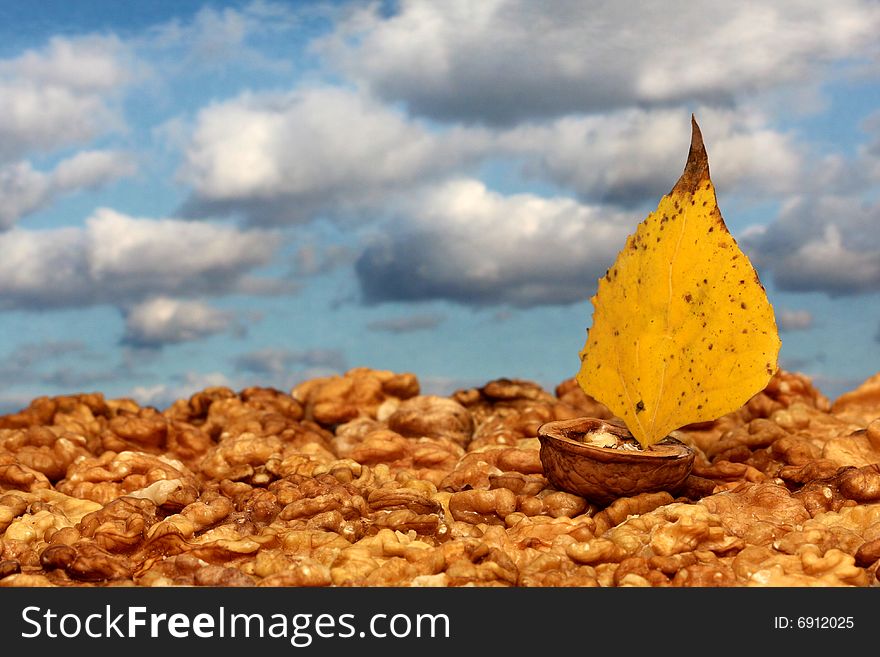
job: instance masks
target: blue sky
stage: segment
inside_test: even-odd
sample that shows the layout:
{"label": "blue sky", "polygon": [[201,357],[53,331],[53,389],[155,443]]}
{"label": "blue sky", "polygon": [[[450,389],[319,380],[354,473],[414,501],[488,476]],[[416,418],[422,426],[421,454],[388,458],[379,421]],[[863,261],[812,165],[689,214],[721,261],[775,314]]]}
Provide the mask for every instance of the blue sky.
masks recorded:
{"label": "blue sky", "polygon": [[17,410],[36,396],[96,391],[161,407],[210,385],[291,387],[302,380],[364,366],[416,373],[425,393],[445,393],[500,377],[533,379],[549,389],[577,372],[597,279],[613,261],[625,238],[673,185],[686,159],[692,111],[702,127],[722,215],[761,275],[782,330],[781,366],[806,373],[832,399],[880,370],[880,197],[880,8],[875,2],[643,3],[487,1],[471,2],[12,2],[0,2],[0,410]]}

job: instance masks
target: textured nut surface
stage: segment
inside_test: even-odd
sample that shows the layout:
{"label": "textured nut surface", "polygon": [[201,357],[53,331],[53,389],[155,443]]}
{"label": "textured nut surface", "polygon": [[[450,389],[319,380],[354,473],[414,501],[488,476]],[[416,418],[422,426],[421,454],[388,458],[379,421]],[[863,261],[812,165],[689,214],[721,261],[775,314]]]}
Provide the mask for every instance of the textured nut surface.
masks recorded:
{"label": "textured nut surface", "polygon": [[682,428],[674,435],[693,452],[692,470],[680,486],[651,491],[623,490],[601,504],[545,475],[540,426],[589,416],[613,420],[603,406],[583,395],[573,378],[558,385],[554,394],[527,380],[499,379],[443,397],[421,394],[413,375],[359,368],[340,376],[306,381],[291,394],[267,388],[207,388],[160,411],[94,394],[38,398],[20,412],[0,417],[0,586],[82,587],[125,586],[503,586],[606,587],[877,586],[880,557],[880,401],[871,383],[833,406],[801,375],[781,371],[746,406],[716,420]]}
{"label": "textured nut surface", "polygon": [[470,441],[473,431],[473,421],[470,413],[465,407],[451,399],[441,397],[434,395],[423,395],[402,401],[387,419],[389,428],[406,437],[446,437],[465,447]]}

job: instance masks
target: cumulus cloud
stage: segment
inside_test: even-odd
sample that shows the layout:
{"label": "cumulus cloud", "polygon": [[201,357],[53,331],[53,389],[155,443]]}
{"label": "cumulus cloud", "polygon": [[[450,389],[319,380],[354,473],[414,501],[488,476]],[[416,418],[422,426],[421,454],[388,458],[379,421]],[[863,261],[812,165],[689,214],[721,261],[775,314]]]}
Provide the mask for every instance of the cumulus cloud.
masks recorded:
{"label": "cumulus cloud", "polygon": [[399,317],[387,318],[372,321],[367,323],[367,328],[372,331],[379,332],[384,332],[396,334],[409,333],[417,331],[430,330],[438,327],[445,319],[444,315],[437,313],[427,313],[423,314],[416,314]]}
{"label": "cumulus cloud", "polygon": [[790,195],[783,203],[777,217],[769,223],[752,227],[742,237],[741,241],[758,267],[771,273],[776,287],[786,291],[823,292],[833,297],[880,291],[880,248],[873,237],[880,222],[880,204],[877,200],[877,186],[880,181],[880,112],[874,112],[861,123],[864,138],[851,155],[833,153],[817,159],[804,173],[800,193]]}
{"label": "cumulus cloud", "polygon": [[252,271],[270,262],[279,242],[276,233],[260,230],[244,230],[230,226],[190,222],[174,219],[154,219],[134,218],[103,207],[96,211],[83,226],[40,230],[12,229],[0,235],[0,306],[5,309],[42,309],[85,306],[108,303],[123,306],[157,295],[184,297],[231,294],[237,292],[280,292],[289,289],[282,282],[252,275]]}
{"label": "cumulus cloud", "polygon": [[[528,124],[500,132],[497,141],[498,151],[524,158],[526,174],[547,179],[576,192],[580,198],[631,206],[650,200],[654,202],[670,190],[684,165],[691,134],[690,114],[679,109],[630,109],[602,115],[564,117],[554,121]],[[791,191],[796,188],[802,171],[803,149],[796,144],[791,136],[768,128],[766,118],[748,109],[715,109],[704,107],[695,111],[708,147],[713,181],[718,189],[746,188],[752,197]]]}
{"label": "cumulus cloud", "polygon": [[416,183],[446,175],[473,160],[486,149],[481,132],[453,129],[440,134],[409,120],[400,112],[356,91],[331,87],[307,87],[285,94],[245,94],[223,103],[212,104],[198,114],[179,178],[193,188],[189,212],[196,214],[221,210],[240,211],[257,223],[295,222],[311,219],[317,211],[354,211],[378,203],[387,193],[397,193]]}
{"label": "cumulus cloud", "polygon": [[137,170],[134,158],[126,152],[107,150],[90,150],[80,152],[62,161],[47,173],[35,170],[30,163],[22,161],[0,167],[0,197],[2,201],[0,208],[0,229],[9,228],[19,219],[46,207],[62,196],[82,190],[99,188],[117,179],[131,175]]}
{"label": "cumulus cloud", "polygon": [[783,309],[776,314],[776,320],[780,330],[785,331],[797,331],[812,328],[813,324],[813,314],[806,310]]}
{"label": "cumulus cloud", "polygon": [[473,305],[507,304],[524,307],[584,301],[614,259],[632,225],[632,217],[563,198],[544,198],[530,194],[502,195],[488,189],[481,181],[460,178],[426,192],[410,202],[409,212],[367,246],[355,266],[363,298],[366,303],[443,299]]}
{"label": "cumulus cloud", "polygon": [[[603,115],[573,116],[501,129],[455,127],[442,130],[415,119],[360,92],[334,87],[308,87],[286,94],[248,94],[204,108],[195,119],[179,176],[193,191],[184,213],[191,215],[241,213],[257,224],[303,223],[321,217],[382,214],[426,187],[478,171],[480,166],[498,159],[519,163],[525,177],[549,182],[571,191],[584,201],[634,206],[667,193],[684,164],[690,137],[690,113],[681,109],[627,109]],[[805,153],[792,136],[771,128],[766,117],[752,108],[720,109],[705,107],[698,110],[713,165],[713,179],[721,189],[748,189],[751,198],[792,191],[800,179]]]}
{"label": "cumulus cloud", "polygon": [[817,0],[788,0],[771,4],[699,2],[642,3],[635,12],[625,3],[566,1],[554,3],[553,10],[527,0],[498,0],[491,2],[404,0],[394,14],[385,16],[378,2],[354,11],[331,35],[315,43],[317,51],[330,58],[342,72],[387,100],[405,102],[410,111],[437,119],[502,123],[582,112],[600,112],[627,106],[667,105],[685,102],[728,103],[733,97],[803,80],[837,59],[876,55],[876,34],[880,25],[880,7],[866,0],[845,0],[831,4]]}
{"label": "cumulus cloud", "polygon": [[55,37],[41,50],[28,50],[18,57],[0,60],[0,117],[0,162],[14,161],[30,151],[50,152],[60,148],[85,142],[97,136],[122,128],[124,124],[116,100],[117,93],[133,78],[127,49],[116,36],[87,36],[74,38]]}
{"label": "cumulus cloud", "polygon": [[874,234],[880,221],[880,203],[867,203],[855,197],[826,196],[822,197],[804,196],[789,201],[774,222],[766,226],[756,227],[743,235],[741,242],[759,269],[771,272],[775,286],[781,290],[799,292],[823,292],[831,296],[852,295],[880,290],[880,248],[874,240],[864,237]]}
{"label": "cumulus cloud", "polygon": [[121,344],[137,348],[160,348],[165,345],[198,340],[213,335],[231,330],[241,330],[235,313],[217,309],[200,300],[184,300],[161,296],[148,299],[127,310],[125,314],[125,333]]}

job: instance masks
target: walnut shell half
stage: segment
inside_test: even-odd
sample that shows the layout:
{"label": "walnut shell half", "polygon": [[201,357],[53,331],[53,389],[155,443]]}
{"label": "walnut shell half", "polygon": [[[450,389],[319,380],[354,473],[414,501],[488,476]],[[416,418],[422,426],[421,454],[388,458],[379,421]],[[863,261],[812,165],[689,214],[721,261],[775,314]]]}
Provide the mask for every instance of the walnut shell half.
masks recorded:
{"label": "walnut shell half", "polygon": [[[597,418],[581,417],[576,419],[553,421],[543,424],[537,432],[541,444],[540,456],[545,476],[554,487],[582,496],[597,504],[606,505],[621,497],[627,497],[641,493],[664,491],[673,492],[681,486],[690,473],[694,462],[696,452],[670,435],[646,449],[641,449],[625,426],[611,421]],[[601,446],[602,441],[593,440],[595,436],[610,436],[615,446]]]}

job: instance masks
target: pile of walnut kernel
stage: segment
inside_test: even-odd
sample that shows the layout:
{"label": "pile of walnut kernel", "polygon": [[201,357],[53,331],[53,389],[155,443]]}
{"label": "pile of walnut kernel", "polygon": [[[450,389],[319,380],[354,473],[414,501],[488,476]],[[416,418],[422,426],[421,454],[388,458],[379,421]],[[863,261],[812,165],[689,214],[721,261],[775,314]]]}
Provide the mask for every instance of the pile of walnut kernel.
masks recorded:
{"label": "pile of walnut kernel", "polygon": [[543,475],[536,429],[546,421],[584,416],[609,417],[608,409],[585,396],[572,378],[551,393],[528,381],[500,379],[444,397],[423,395],[413,374],[357,368],[339,376],[308,380],[287,393],[269,388],[208,388],[163,410],[92,394],[35,399],[24,411],[0,417],[0,586],[49,586],[871,586],[880,585],[880,374],[831,404],[804,376],[783,371],[741,409],[710,423],[690,426],[672,434],[697,450],[696,466],[681,490],[621,498],[604,508],[550,486]]}

